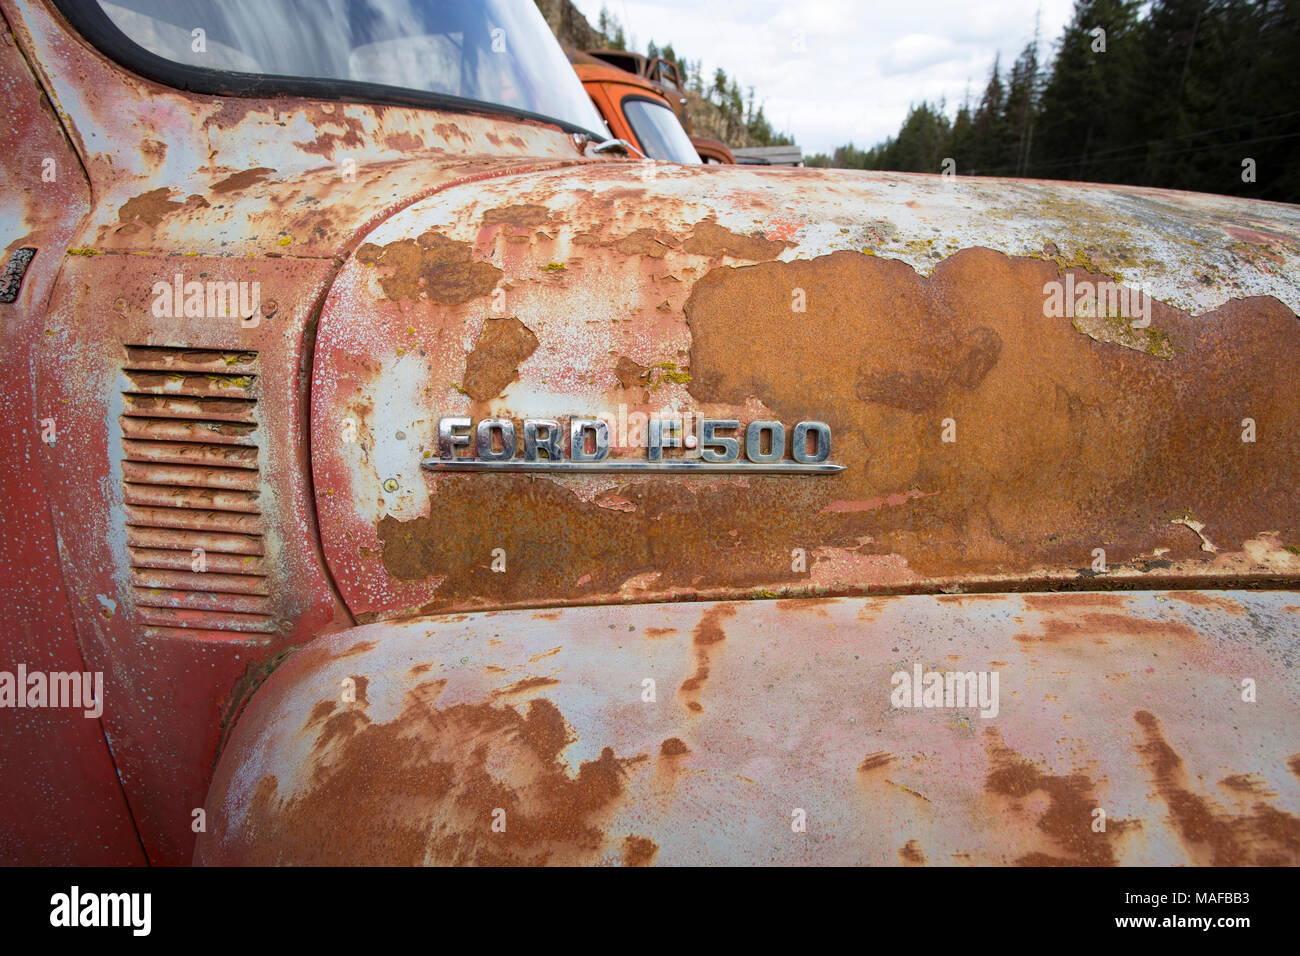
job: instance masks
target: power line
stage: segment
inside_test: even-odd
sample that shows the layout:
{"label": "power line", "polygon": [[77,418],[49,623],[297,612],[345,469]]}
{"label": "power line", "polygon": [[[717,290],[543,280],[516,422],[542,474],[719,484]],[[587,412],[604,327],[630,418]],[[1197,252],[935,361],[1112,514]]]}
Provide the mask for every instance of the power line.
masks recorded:
{"label": "power line", "polygon": [[[1219,127],[1201,130],[1190,133],[1150,140],[1140,143],[1100,150],[1093,154],[1087,162],[1102,161],[1098,158],[1116,153],[1125,154],[1126,159],[1144,154],[1151,147],[1159,144],[1206,135],[1213,133],[1300,115],[1300,110],[1297,110]],[[1067,159],[1038,164],[1036,168],[1054,168],[1078,164],[1080,160]],[[998,166],[993,171],[999,171],[1010,167]]]}
{"label": "power line", "polygon": [[[1103,159],[1097,157],[1103,155],[1104,151],[1088,158],[1060,160],[1048,163],[1033,164],[1032,169],[1037,170],[1074,166],[1103,165],[1116,162],[1125,162],[1137,160],[1148,154],[1148,146],[1170,141],[1174,138],[1149,141],[1137,147],[1125,147],[1126,154]],[[1164,157],[1231,148],[1257,143],[1282,140],[1300,137],[1300,131],[1290,133],[1187,148],[1182,150],[1160,152],[1159,156]],[[996,175],[1008,170],[1013,171],[1016,167],[1004,165],[985,170],[978,171],[978,175]]]}

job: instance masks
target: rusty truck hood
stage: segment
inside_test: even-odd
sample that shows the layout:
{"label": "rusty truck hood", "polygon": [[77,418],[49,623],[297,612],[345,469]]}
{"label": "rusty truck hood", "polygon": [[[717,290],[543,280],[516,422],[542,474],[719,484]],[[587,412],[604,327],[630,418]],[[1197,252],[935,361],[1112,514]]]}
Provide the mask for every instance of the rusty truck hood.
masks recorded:
{"label": "rusty truck hood", "polygon": [[[314,490],[327,560],[347,604],[363,620],[433,611],[694,598],[913,591],[1288,584],[1300,570],[1295,488],[1300,477],[1300,408],[1292,397],[1300,372],[1300,212],[1295,207],[1143,189],[804,170],[718,169],[623,163],[582,165],[503,176],[445,189],[398,212],[368,234],[344,264],[322,308],[311,388]],[[421,465],[435,455],[440,417],[513,419],[649,415],[666,411],[718,419],[829,423],[840,474],[808,476],[435,474]],[[1051,284],[1105,283],[1150,292],[1149,326],[1081,305],[1074,315],[1049,315]]]}

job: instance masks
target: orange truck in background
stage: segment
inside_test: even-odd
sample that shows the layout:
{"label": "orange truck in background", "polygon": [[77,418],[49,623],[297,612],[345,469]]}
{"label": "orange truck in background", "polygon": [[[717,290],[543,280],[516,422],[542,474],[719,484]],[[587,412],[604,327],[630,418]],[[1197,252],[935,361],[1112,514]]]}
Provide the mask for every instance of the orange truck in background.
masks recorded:
{"label": "orange truck in background", "polygon": [[585,89],[609,127],[612,135],[633,145],[649,158],[688,163],[735,163],[735,157],[724,143],[715,139],[689,135],[681,118],[685,114],[658,85],[645,77],[613,65],[589,53],[566,48],[566,53]]}

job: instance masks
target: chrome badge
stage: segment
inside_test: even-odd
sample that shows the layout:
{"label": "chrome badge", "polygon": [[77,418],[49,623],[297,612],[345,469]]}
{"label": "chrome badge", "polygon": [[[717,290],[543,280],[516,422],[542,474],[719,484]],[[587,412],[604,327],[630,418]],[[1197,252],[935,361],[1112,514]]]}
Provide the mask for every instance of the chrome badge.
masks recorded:
{"label": "chrome badge", "polygon": [[685,432],[681,419],[656,417],[648,420],[644,444],[635,442],[636,456],[611,457],[609,424],[601,418],[570,418],[567,429],[553,419],[525,419],[522,423],[522,442],[513,420],[506,418],[483,419],[476,424],[468,417],[449,417],[439,419],[437,457],[424,460],[423,467],[436,472],[539,472],[562,473],[671,472],[676,473],[831,474],[844,470],[845,466],[831,462],[831,428],[820,421],[801,421],[793,427],[787,453],[786,427],[779,421],[754,420],[741,432],[739,420],[698,418],[698,435]]}

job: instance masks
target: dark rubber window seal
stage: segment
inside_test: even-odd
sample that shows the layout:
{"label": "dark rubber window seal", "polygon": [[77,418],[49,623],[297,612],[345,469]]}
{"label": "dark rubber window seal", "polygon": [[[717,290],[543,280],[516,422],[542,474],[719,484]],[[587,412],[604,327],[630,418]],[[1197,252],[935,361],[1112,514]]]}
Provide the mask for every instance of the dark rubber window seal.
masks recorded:
{"label": "dark rubber window seal", "polygon": [[293,97],[377,105],[389,105],[486,115],[503,115],[516,119],[545,124],[599,141],[606,137],[568,121],[491,102],[383,84],[325,78],[266,75],[198,68],[175,62],[152,53],[133,41],[116,26],[95,0],[54,0],[56,6],[76,31],[105,56],[140,76],[180,90],[200,94],[249,98]]}

